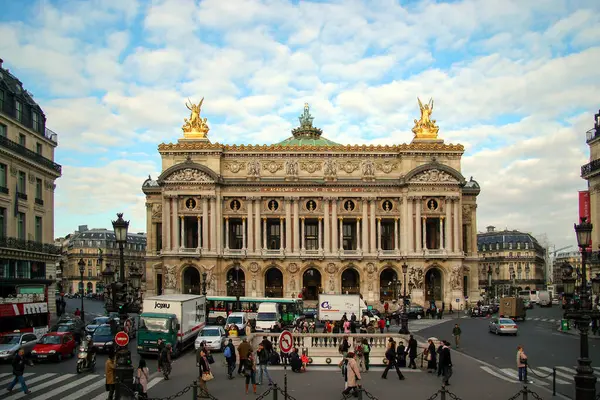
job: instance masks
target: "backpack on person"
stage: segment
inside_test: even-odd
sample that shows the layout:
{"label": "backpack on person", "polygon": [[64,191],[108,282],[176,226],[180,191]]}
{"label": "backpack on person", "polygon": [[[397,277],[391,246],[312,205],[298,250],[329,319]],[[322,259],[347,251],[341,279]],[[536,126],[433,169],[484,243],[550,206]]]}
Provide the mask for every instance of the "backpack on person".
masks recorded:
{"label": "backpack on person", "polygon": [[224,351],[224,357],[226,358],[230,358],[232,355],[231,348],[228,346],[227,345]]}

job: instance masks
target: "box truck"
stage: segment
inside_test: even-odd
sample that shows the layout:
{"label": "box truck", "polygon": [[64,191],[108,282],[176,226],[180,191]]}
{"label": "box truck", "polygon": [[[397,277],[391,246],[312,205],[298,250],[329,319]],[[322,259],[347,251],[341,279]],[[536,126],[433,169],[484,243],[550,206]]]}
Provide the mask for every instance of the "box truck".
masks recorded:
{"label": "box truck", "polygon": [[356,316],[357,320],[359,322],[365,313],[369,316],[369,322],[378,318],[369,315],[367,306],[363,299],[358,295],[326,294],[320,294],[318,304],[318,319],[321,321],[331,320],[332,321],[340,321],[345,313],[348,319],[350,319],[353,312]]}
{"label": "box truck", "polygon": [[143,311],[140,317],[137,340],[137,349],[139,354],[158,354],[158,348],[157,343],[159,339],[163,339],[165,344],[170,343],[173,349],[173,356],[177,357],[186,348],[193,345],[198,332],[206,325],[206,296],[182,294],[173,294],[171,295],[163,295],[145,298],[143,302]]}
{"label": "box truck", "polygon": [[519,318],[524,321],[526,318],[526,311],[523,299],[519,297],[503,297],[500,302],[499,314],[501,317],[510,318],[516,321]]}

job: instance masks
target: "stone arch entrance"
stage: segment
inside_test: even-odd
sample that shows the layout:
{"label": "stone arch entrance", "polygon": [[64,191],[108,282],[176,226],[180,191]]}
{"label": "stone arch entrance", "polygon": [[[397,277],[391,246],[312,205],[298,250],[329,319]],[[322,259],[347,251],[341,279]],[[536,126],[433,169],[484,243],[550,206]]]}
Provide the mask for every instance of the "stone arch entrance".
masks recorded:
{"label": "stone arch entrance", "polygon": [[322,290],[322,277],[320,271],[313,267],[311,267],[305,271],[303,275],[302,288],[302,294],[304,300],[318,300],[318,295]]}
{"label": "stone arch entrance", "polygon": [[93,293],[93,284],[92,282],[88,282],[87,285],[87,293]]}
{"label": "stone arch entrance", "polygon": [[239,265],[237,267],[235,266],[229,269],[226,275],[226,286],[227,296],[235,296],[239,294],[240,297],[245,295],[245,274]]}
{"label": "stone arch entrance", "polygon": [[380,276],[380,300],[385,301],[389,301],[398,299],[399,293],[395,293],[395,289],[396,290],[400,290],[399,284],[397,289],[394,286],[394,280],[398,281],[398,275],[396,271],[391,267],[387,267],[381,271]]}
{"label": "stone arch entrance", "polygon": [[182,276],[182,294],[193,294],[200,295],[200,274],[198,270],[193,266],[191,265],[184,268]]}
{"label": "stone arch entrance", "polygon": [[341,283],[342,294],[360,294],[360,276],[358,271],[355,268],[351,267],[343,271],[341,277],[342,282]]}
{"label": "stone arch entrance", "polygon": [[279,269],[275,267],[270,267],[265,273],[265,296],[270,297],[283,298],[283,274]]}
{"label": "stone arch entrance", "polygon": [[437,301],[443,301],[443,275],[441,270],[437,267],[432,267],[426,272],[425,277],[425,298],[429,303]]}

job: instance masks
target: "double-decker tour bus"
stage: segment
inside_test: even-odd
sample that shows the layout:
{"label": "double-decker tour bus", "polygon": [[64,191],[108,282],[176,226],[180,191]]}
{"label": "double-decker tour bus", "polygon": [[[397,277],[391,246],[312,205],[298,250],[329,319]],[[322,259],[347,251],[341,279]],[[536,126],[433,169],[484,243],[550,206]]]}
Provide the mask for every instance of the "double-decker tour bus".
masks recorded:
{"label": "double-decker tour bus", "polygon": [[10,293],[4,293],[0,300],[0,335],[17,331],[34,333],[38,338],[49,331],[50,315],[48,304],[48,290],[46,285],[42,284],[17,284]]}
{"label": "double-decker tour bus", "polygon": [[206,302],[208,323],[213,324],[224,325],[228,315],[233,311],[247,312],[249,319],[255,319],[258,308],[261,303],[273,303],[277,304],[281,317],[285,324],[289,324],[303,314],[303,303],[302,299],[296,298],[281,298],[259,297],[239,297],[240,306],[238,310],[236,297],[232,296],[207,296]]}

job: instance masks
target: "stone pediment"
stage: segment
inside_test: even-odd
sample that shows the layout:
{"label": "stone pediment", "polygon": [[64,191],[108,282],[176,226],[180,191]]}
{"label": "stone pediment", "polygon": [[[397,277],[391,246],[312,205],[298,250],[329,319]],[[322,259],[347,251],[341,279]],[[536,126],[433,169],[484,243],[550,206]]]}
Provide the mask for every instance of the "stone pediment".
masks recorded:
{"label": "stone pediment", "polygon": [[444,171],[439,170],[434,168],[422,172],[416,175],[409,180],[410,183],[458,183],[458,181],[455,177]]}
{"label": "stone pediment", "polygon": [[460,172],[446,165],[440,163],[434,160],[433,162],[419,166],[411,171],[403,178],[406,183],[417,184],[453,184],[464,185],[466,182],[464,178]]}
{"label": "stone pediment", "polygon": [[197,183],[214,183],[215,181],[206,173],[198,169],[189,167],[191,168],[184,168],[174,172],[163,179],[165,182],[172,183],[192,182]]}

